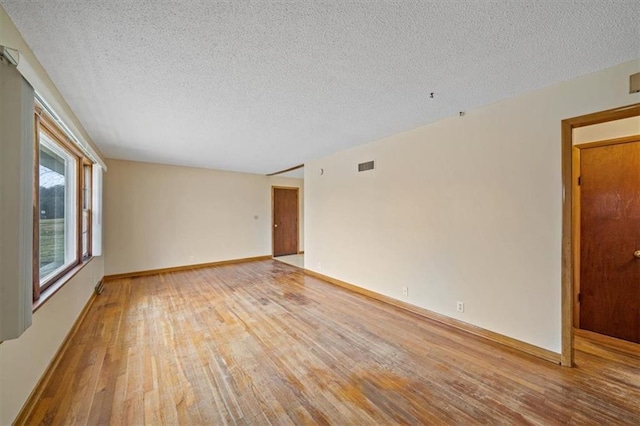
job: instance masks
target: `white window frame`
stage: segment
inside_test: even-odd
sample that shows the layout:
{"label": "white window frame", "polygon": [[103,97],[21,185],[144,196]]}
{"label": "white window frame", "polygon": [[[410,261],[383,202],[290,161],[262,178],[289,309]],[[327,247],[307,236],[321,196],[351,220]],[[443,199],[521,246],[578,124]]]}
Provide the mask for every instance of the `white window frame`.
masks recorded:
{"label": "white window frame", "polygon": [[65,227],[64,262],[61,266],[50,272],[45,276],[40,276],[40,288],[44,287],[48,285],[51,279],[78,262],[77,256],[78,248],[78,232],[77,215],[78,201],[77,197],[78,167],[78,159],[55,141],[44,131],[40,129],[39,143],[60,157],[65,159],[65,215],[64,219]]}

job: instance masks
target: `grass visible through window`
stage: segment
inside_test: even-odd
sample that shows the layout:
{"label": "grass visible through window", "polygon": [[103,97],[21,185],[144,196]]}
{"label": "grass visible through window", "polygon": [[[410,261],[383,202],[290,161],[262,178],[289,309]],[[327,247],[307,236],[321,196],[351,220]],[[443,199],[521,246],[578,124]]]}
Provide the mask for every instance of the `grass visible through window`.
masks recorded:
{"label": "grass visible through window", "polygon": [[40,219],[40,266],[41,276],[44,277],[63,265],[65,260],[65,221],[63,217],[56,219]]}

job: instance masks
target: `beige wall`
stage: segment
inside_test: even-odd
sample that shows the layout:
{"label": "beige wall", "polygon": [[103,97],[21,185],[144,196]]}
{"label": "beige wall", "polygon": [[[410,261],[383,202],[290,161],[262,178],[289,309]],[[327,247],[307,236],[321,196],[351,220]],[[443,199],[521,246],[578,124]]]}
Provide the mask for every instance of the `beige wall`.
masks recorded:
{"label": "beige wall", "polygon": [[3,342],[0,346],[0,425],[11,424],[51,361],[92,294],[96,283],[102,278],[104,267],[102,257],[97,257],[92,260],[72,279],[54,295],[34,314],[33,325],[18,339]]}
{"label": "beige wall", "polygon": [[[0,346],[0,424],[5,425],[11,424],[47,367],[91,295],[94,287],[104,274],[103,258],[96,257],[35,313],[33,319],[33,325],[18,339],[2,342]],[[19,49],[22,59],[19,69],[34,87],[56,110],[70,126],[90,144],[92,142],[21,36],[1,6],[0,8],[0,45]]]}
{"label": "beige wall", "polygon": [[271,185],[302,187],[302,179],[270,177],[260,175],[115,160],[107,160],[109,171],[104,178],[104,221],[105,267],[106,275],[266,255],[272,254],[271,237]]}
{"label": "beige wall", "polygon": [[[305,167],[306,221],[305,266],[309,269],[556,352],[561,350],[561,119],[640,102],[640,94],[628,95],[628,77],[640,69],[640,61],[634,61],[498,103],[429,125],[307,163]],[[357,163],[376,159],[377,171],[357,173]],[[465,313],[456,312],[456,301],[465,301]],[[409,287],[408,298],[402,295],[402,286]]]}
{"label": "beige wall", "polygon": [[573,129],[573,145],[630,136],[640,135],[640,117],[632,117],[624,119],[618,120]]}

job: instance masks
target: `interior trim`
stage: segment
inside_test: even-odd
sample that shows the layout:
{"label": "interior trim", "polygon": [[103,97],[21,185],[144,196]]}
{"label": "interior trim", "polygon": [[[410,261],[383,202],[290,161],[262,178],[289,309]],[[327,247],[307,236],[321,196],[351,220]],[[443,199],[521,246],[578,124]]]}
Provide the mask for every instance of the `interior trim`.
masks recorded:
{"label": "interior trim", "polygon": [[105,275],[104,279],[105,281],[125,278],[131,278],[135,277],[153,275],[170,272],[175,272],[196,269],[217,266],[256,261],[267,260],[271,259],[272,255],[266,255],[262,256],[234,259],[212,262],[179,266],[149,270],[146,270],[116,274],[109,275]]}
{"label": "interior trim", "polygon": [[296,170],[301,168],[304,167],[304,164],[299,164],[299,165],[291,167],[287,169],[282,170],[275,172],[267,174],[266,176],[273,176]]}
{"label": "interior trim", "polygon": [[33,314],[41,307],[65,285],[69,281],[73,278],[90,262],[95,258],[90,256],[88,259],[84,260],[70,268],[63,274],[61,274],[57,280],[39,294],[39,298],[33,302]]}
{"label": "interior trim", "polygon": [[309,275],[335,285],[349,290],[418,315],[424,318],[436,321],[485,339],[551,362],[556,364],[560,364],[560,354],[536,346],[459,320],[410,304],[355,285],[316,272],[308,269],[304,269],[305,274]]}
{"label": "interior trim", "polygon": [[573,197],[573,129],[577,128],[636,116],[640,116],[640,103],[637,103],[621,107],[562,120],[561,125],[562,173],[562,188],[563,192],[562,207],[561,283],[561,320],[562,339],[561,362],[563,366],[571,367],[574,363],[574,344],[573,340],[574,310],[574,304],[578,301],[574,301],[574,259],[576,247],[574,248]]}

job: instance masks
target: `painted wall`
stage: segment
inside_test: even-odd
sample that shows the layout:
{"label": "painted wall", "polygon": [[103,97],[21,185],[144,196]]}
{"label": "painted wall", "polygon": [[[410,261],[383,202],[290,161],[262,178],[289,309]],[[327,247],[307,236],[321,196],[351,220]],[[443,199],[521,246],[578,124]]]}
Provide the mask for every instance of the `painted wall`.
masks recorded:
{"label": "painted wall", "polygon": [[3,342],[0,346],[0,424],[9,426],[15,418],[45,371],[90,297],[97,282],[102,278],[104,267],[102,257],[96,257],[91,261],[72,279],[35,312],[32,326],[18,339]]}
{"label": "painted wall", "polygon": [[[468,112],[464,116],[447,119],[308,163],[305,167],[305,264],[306,268],[511,337],[556,352],[561,352],[561,119],[640,102],[640,94],[628,95],[629,75],[640,70],[640,61],[634,61]],[[357,163],[376,160],[376,171],[357,173]],[[465,313],[456,311],[456,300],[465,302]],[[402,286],[408,286],[408,297],[402,295]]]}
{"label": "painted wall", "polygon": [[629,118],[601,123],[595,125],[580,127],[573,130],[573,145],[606,140],[636,135],[640,135],[640,117],[631,117]]}
{"label": "painted wall", "polygon": [[270,177],[259,175],[116,160],[107,160],[109,171],[104,178],[105,274],[114,274],[266,255],[272,254],[271,235],[271,185],[302,187],[302,179]]}
{"label": "painted wall", "polygon": [[[5,425],[11,424],[47,367],[91,295],[94,287],[104,274],[103,258],[96,257],[59,291],[34,313],[33,324],[19,339],[2,342],[0,346],[0,424]],[[99,153],[85,131],[11,21],[2,7],[0,7],[0,45],[19,49],[22,60],[19,69],[36,89],[56,110],[73,130],[82,137]]]}

